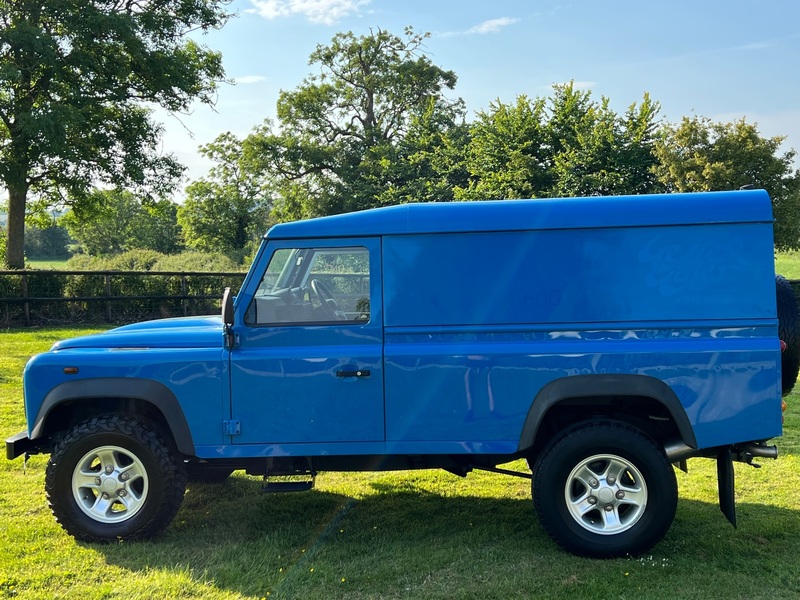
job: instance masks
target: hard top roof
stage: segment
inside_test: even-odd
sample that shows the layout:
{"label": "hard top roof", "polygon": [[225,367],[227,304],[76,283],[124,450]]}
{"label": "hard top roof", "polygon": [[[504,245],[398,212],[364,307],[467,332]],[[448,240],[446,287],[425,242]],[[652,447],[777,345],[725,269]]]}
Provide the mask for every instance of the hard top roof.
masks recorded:
{"label": "hard top roof", "polygon": [[275,225],[267,234],[268,239],[289,239],[449,233],[614,227],[679,225],[717,223],[773,222],[770,198],[764,189],[716,192],[571,198],[405,204]]}

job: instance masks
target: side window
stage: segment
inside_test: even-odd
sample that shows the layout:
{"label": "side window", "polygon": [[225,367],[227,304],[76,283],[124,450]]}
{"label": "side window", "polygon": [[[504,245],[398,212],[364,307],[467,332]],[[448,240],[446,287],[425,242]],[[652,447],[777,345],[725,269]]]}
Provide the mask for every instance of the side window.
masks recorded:
{"label": "side window", "polygon": [[252,325],[331,323],[346,321],[357,323],[369,322],[370,316],[369,280],[369,251],[363,247],[340,247],[336,248],[309,248],[279,249],[274,252],[263,277],[245,316],[245,324]]}

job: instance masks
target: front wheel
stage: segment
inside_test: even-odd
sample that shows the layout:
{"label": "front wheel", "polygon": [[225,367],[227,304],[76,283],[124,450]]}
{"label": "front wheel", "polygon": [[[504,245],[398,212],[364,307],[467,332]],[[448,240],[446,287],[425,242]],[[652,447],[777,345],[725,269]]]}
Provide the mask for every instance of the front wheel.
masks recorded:
{"label": "front wheel", "polygon": [[55,445],[46,472],[46,492],[52,512],[65,530],[78,540],[96,542],[147,539],[162,531],[174,517],[181,504],[186,484],[185,467],[171,441],[152,422],[132,416],[113,414],[89,419],[72,427]]}
{"label": "front wheel", "polygon": [[598,558],[640,554],[647,551],[663,537],[673,521],[677,505],[677,485],[674,471],[662,449],[648,435],[625,423],[613,421],[597,421],[579,424],[566,431],[547,448],[534,465],[533,494],[536,511],[544,530],[562,547],[573,554]]}

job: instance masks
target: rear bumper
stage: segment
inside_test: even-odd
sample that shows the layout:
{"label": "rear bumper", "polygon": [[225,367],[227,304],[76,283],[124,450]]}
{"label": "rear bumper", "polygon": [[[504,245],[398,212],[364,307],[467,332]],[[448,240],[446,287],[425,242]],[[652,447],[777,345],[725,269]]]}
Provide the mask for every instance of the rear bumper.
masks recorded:
{"label": "rear bumper", "polygon": [[27,452],[34,453],[38,453],[38,446],[33,441],[29,439],[27,432],[23,431],[11,437],[6,440],[6,449],[7,459],[11,460]]}

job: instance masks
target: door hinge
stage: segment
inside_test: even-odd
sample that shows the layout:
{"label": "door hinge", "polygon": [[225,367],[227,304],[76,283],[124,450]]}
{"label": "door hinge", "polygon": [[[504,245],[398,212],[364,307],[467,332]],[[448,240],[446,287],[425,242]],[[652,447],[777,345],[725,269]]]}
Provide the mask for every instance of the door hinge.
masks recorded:
{"label": "door hinge", "polygon": [[223,420],[223,435],[235,436],[241,434],[241,425],[239,420]]}

